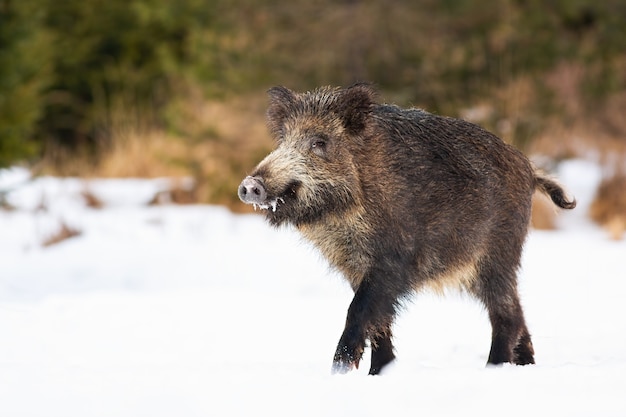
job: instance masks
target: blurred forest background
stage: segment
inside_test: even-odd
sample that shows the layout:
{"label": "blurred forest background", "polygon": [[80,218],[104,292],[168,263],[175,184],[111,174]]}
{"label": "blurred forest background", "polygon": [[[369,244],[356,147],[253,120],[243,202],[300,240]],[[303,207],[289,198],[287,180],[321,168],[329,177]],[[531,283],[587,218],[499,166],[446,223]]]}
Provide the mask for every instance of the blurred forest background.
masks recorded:
{"label": "blurred forest background", "polygon": [[347,85],[360,80],[376,83],[384,101],[463,118],[479,123],[529,153],[541,153],[557,159],[592,154],[609,164],[626,149],[626,2],[622,0],[288,0],[0,0],[0,167],[24,163],[38,173],[89,177],[134,176],[190,176],[195,179],[194,200],[239,207],[235,190],[240,180],[273,146],[264,127],[265,91],[277,83],[296,90],[309,90],[321,85]]}

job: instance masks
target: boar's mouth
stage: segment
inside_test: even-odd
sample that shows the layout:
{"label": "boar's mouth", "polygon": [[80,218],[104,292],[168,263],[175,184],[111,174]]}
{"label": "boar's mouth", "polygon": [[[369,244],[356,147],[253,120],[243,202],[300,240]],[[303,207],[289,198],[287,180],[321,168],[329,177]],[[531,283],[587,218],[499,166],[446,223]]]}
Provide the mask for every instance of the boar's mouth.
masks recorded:
{"label": "boar's mouth", "polygon": [[283,206],[287,205],[296,199],[297,190],[300,186],[300,182],[296,181],[292,181],[280,192],[274,195],[268,194],[268,195],[264,202],[257,204],[253,204],[255,211],[257,207],[263,210],[268,210],[268,215],[272,214],[277,213],[279,206]]}

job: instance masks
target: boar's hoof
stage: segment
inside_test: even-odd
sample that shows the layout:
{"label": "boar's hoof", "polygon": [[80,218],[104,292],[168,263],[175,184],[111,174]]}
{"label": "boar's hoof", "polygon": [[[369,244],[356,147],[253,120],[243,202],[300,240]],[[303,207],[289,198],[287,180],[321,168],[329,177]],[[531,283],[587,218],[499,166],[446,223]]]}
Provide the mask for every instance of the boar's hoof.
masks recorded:
{"label": "boar's hoof", "polygon": [[334,356],[333,364],[332,369],[332,374],[345,374],[356,368],[358,369],[361,358],[363,353],[363,349],[352,349],[345,345],[339,345]]}
{"label": "boar's hoof", "polygon": [[238,195],[242,202],[249,204],[263,204],[267,197],[267,193],[264,185],[262,181],[258,178],[247,176],[242,182],[239,187],[238,191]]}

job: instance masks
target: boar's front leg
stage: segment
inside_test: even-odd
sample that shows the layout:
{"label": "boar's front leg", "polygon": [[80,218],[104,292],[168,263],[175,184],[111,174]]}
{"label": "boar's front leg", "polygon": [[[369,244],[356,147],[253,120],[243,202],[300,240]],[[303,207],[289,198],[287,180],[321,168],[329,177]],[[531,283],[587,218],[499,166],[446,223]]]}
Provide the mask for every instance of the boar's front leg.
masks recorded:
{"label": "boar's front leg", "polygon": [[348,311],[345,328],[335,352],[332,370],[333,373],[346,373],[354,368],[358,368],[364,350],[366,338],[372,342],[372,365],[369,374],[377,374],[382,367],[394,359],[390,328],[395,314],[395,308],[398,298],[390,288],[384,288],[386,280],[379,276],[372,274],[365,277],[357,289]]}
{"label": "boar's front leg", "polygon": [[371,363],[369,374],[372,375],[378,375],[383,368],[385,366],[395,359],[395,355],[393,351],[393,345],[391,339],[391,331],[390,327],[387,331],[379,336],[375,337],[370,340],[372,346]]}

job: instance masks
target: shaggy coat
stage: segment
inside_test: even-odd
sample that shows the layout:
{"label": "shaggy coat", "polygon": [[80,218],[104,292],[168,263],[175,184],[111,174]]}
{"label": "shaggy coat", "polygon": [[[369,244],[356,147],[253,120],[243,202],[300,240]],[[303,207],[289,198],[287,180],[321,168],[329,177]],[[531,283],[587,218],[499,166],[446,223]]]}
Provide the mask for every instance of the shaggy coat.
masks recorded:
{"label": "shaggy coat", "polygon": [[536,189],[548,194],[557,206],[572,209],[576,201],[568,201],[559,185],[535,171],[524,155],[481,127],[462,120],[438,116],[424,111],[377,103],[375,92],[367,85],[359,84],[345,89],[327,87],[300,95],[280,86],[269,90],[268,126],[278,145],[239,186],[239,196],[244,202],[265,208],[268,221],[273,225],[292,224],[317,247],[333,266],[344,274],[355,294],[348,310],[345,328],[334,355],[332,371],[344,373],[359,365],[367,339],[372,346],[371,374],[376,374],[394,358],[391,327],[403,298],[425,287],[440,289],[450,286],[464,289],[483,303],[488,312],[492,327],[492,341],[488,364],[510,362],[521,365],[534,363],[534,351],[518,296],[517,273],[531,214],[531,197]]}

